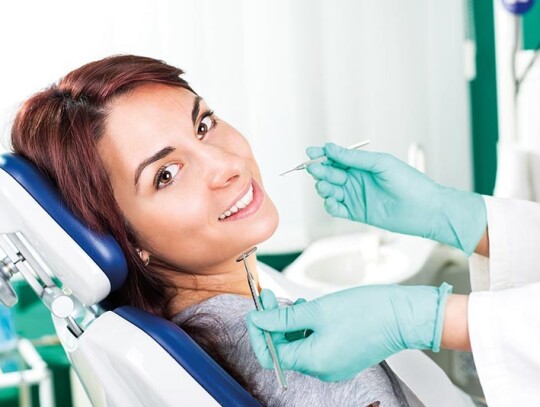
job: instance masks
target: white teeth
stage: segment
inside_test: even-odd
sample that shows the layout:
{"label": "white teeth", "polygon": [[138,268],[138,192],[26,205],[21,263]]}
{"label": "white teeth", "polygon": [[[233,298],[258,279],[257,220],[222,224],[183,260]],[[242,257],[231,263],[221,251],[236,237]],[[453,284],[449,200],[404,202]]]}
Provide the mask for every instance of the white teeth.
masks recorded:
{"label": "white teeth", "polygon": [[253,197],[252,190],[251,192],[247,192],[249,193],[241,199],[240,202],[247,206],[251,201]]}
{"label": "white teeth", "polygon": [[229,209],[219,216],[219,219],[222,220],[230,216],[231,214],[236,213],[249,205],[253,199],[253,186],[251,185],[247,193],[235,204]]}

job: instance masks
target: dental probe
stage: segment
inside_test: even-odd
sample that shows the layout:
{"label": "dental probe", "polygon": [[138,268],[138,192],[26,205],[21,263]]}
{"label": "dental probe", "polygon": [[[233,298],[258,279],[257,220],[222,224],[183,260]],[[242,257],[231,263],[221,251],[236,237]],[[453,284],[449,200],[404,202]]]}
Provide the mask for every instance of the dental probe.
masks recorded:
{"label": "dental probe", "polygon": [[[305,169],[308,165],[316,163],[321,163],[327,160],[327,156],[322,156],[317,158],[306,161],[300,164],[295,167],[280,174],[278,175],[282,176],[294,171],[299,171]],[[347,149],[358,149],[370,143],[370,140],[366,140],[361,142],[360,142],[347,147]]]}
{"label": "dental probe", "polygon": [[[257,247],[254,247],[249,250],[237,258],[236,262],[243,261],[247,276],[249,286],[255,305],[256,311],[261,311],[265,309],[260,298],[259,293],[256,287],[254,278],[249,269],[247,258],[257,250]],[[264,331],[266,341],[272,360],[277,379],[283,389],[287,390],[287,382],[280,364],[275,347],[270,334],[268,331]]]}

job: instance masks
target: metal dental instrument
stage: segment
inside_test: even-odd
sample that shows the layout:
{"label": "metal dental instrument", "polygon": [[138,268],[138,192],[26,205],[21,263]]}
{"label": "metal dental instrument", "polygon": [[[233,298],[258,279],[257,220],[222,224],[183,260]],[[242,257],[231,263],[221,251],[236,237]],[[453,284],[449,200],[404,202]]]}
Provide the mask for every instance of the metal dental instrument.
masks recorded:
{"label": "metal dental instrument", "polygon": [[[326,156],[322,156],[315,159],[309,160],[302,163],[295,167],[280,174],[278,175],[283,176],[291,172],[297,171],[304,170],[308,165],[316,163],[321,163],[327,160]],[[370,140],[366,140],[361,142],[360,142],[347,147],[347,149],[358,149],[370,143]]]}
{"label": "metal dental instrument", "polygon": [[[237,258],[236,262],[243,261],[247,276],[249,286],[255,305],[256,311],[262,311],[264,308],[255,284],[255,280],[249,269],[249,266],[247,261],[247,257],[254,253],[258,247],[254,247],[249,250]],[[268,331],[264,331],[266,341],[272,360],[277,379],[283,389],[287,390],[287,382],[280,364],[275,347],[270,334]]]}

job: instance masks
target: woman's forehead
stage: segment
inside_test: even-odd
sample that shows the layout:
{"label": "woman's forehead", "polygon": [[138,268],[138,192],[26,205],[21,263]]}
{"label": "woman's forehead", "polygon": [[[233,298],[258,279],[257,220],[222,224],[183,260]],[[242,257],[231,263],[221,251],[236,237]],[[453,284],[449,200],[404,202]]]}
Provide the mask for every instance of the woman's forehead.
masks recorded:
{"label": "woman's forehead", "polygon": [[109,115],[127,115],[141,113],[145,111],[174,112],[178,115],[184,113],[191,117],[191,112],[197,96],[187,89],[180,87],[174,87],[161,84],[146,84],[140,86],[129,92],[117,98],[110,106],[110,111]]}
{"label": "woman's forehead", "polygon": [[192,113],[197,96],[185,88],[178,88],[162,85],[146,85],[140,87],[120,98],[111,105],[110,110],[106,123],[105,133],[98,143],[100,154],[108,167],[114,167],[126,176],[132,173],[134,164],[143,160],[153,151],[157,151],[167,146],[182,144],[183,136],[188,137],[192,136],[193,131]]}
{"label": "woman's forehead", "polygon": [[118,143],[125,144],[129,139],[133,142],[143,142],[147,137],[155,138],[161,136],[171,136],[179,131],[186,133],[194,127],[193,114],[195,106],[204,102],[198,102],[199,98],[189,90],[161,85],[147,85],[137,89],[133,92],[120,98],[112,104],[106,121],[105,138],[112,138]]}

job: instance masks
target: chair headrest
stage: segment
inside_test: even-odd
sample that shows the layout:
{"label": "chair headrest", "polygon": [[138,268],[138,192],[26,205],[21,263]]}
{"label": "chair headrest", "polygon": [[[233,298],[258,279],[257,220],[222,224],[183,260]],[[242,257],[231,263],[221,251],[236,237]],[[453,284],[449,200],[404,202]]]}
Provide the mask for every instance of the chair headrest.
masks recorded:
{"label": "chair headrest", "polygon": [[[79,299],[83,299],[84,303],[101,301],[111,292],[122,286],[128,273],[126,260],[120,247],[113,237],[109,235],[101,235],[90,230],[68,209],[60,195],[49,179],[30,162],[18,155],[7,153],[0,155],[0,169],[19,184],[27,192],[26,196],[19,191],[12,192],[17,188],[9,179],[4,176],[0,180],[0,189],[2,193],[0,207],[11,209],[12,206],[20,206],[12,211],[25,209],[27,202],[28,207],[25,213],[20,215],[22,219],[19,224],[11,223],[10,227],[17,230],[2,230],[2,222],[0,222],[0,233],[12,233],[21,231],[31,236],[24,236],[31,241],[33,233],[40,234],[35,243],[47,253],[40,253],[43,257],[48,254],[43,241],[46,240],[46,231],[36,228],[29,225],[41,208],[54,220],[67,235],[65,238],[74,241],[90,259],[78,259],[80,268],[72,267],[59,267],[64,272],[56,276],[72,290]],[[89,275],[81,275],[88,272],[85,268],[83,262],[94,266],[92,272],[104,274],[109,283],[109,293],[102,288],[99,292],[92,296]],[[51,241],[47,242],[51,247],[64,244],[64,237],[56,235],[62,241]],[[13,196],[17,196],[18,201],[9,203],[10,198],[14,200]],[[79,284],[77,278],[81,278],[84,284]],[[56,257],[54,252],[50,252],[52,257]],[[5,217],[13,214],[5,213]],[[32,200],[40,206],[35,206]]]}

